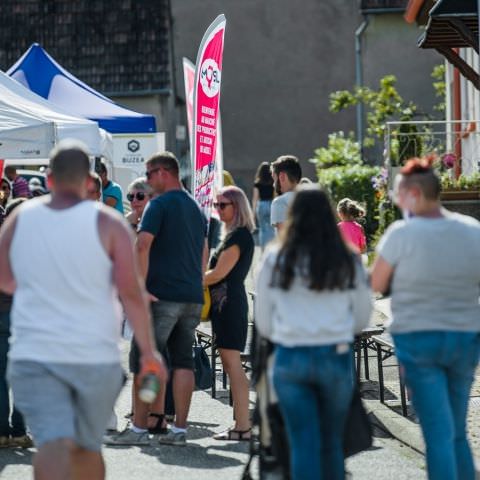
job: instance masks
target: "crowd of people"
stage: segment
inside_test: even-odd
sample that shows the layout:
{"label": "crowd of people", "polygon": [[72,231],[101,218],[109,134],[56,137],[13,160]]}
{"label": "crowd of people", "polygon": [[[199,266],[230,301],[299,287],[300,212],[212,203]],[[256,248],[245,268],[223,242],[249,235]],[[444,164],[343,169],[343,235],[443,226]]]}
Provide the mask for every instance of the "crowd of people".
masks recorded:
{"label": "crowd of people", "polygon": [[[52,153],[48,178],[51,195],[35,199],[28,182],[7,166],[0,190],[0,203],[5,221],[0,230],[0,446],[37,446],[33,467],[37,479],[75,478],[104,479],[101,445],[150,445],[154,433],[161,445],[186,446],[188,437],[188,419],[194,384],[192,348],[204,300],[204,289],[209,288],[211,299],[211,324],[223,368],[230,380],[235,424],[214,435],[214,440],[249,441],[252,434],[249,406],[249,382],[240,359],[247,342],[249,312],[245,280],[254,260],[254,230],[263,253],[255,279],[255,329],[276,347],[271,379],[287,431],[292,479],[344,479],[343,433],[354,386],[351,357],[354,336],[368,325],[372,309],[372,292],[391,293],[393,320],[390,329],[426,442],[429,479],[474,479],[475,472],[465,430],[468,398],[480,352],[479,304],[480,256],[480,223],[471,218],[443,210],[439,202],[440,184],[429,159],[411,159],[396,178],[394,198],[406,219],[392,223],[377,246],[377,257],[369,277],[360,256],[368,249],[363,227],[364,207],[350,198],[341,199],[335,211],[326,192],[303,178],[299,160],[290,154],[259,166],[254,182],[252,208],[243,190],[231,184],[216,192],[214,204],[223,233],[215,249],[209,239],[209,222],[181,182],[178,161],[169,151],[156,154],[147,161],[145,175],[128,186],[126,197],[130,207],[124,217],[123,191],[108,176],[106,165],[100,162],[96,173],[89,172],[89,157],[79,144],[61,144]],[[133,376],[131,424],[123,431],[105,435],[123,379],[118,344],[121,326],[126,320],[133,330],[128,368]],[[152,404],[142,402],[140,391],[147,374],[155,375],[160,387]],[[35,231],[35,259],[31,259],[31,231]],[[167,408],[167,390],[171,390],[174,410]],[[10,405],[9,384],[13,390],[14,405]]]}

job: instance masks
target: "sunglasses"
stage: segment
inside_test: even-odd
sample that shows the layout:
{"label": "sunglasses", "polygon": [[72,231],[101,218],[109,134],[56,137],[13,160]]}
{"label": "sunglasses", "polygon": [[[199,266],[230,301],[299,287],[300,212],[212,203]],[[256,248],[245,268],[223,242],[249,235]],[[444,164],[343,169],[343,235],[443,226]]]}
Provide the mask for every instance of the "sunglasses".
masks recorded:
{"label": "sunglasses", "polygon": [[135,194],[132,193],[128,193],[126,197],[127,197],[128,201],[131,202],[135,199],[138,201],[142,201],[146,198],[146,194],[143,192],[136,192]]}
{"label": "sunglasses", "polygon": [[7,185],[2,185],[0,188],[0,189],[4,191],[9,190],[10,192],[11,188]]}
{"label": "sunglasses", "polygon": [[228,205],[232,205],[232,202],[218,202],[213,203],[214,208],[222,210],[224,210]]}
{"label": "sunglasses", "polygon": [[158,172],[156,171],[163,170],[168,171],[169,169],[163,166],[161,167],[154,168],[150,170],[145,172],[145,177],[148,179],[150,179],[153,173]]}

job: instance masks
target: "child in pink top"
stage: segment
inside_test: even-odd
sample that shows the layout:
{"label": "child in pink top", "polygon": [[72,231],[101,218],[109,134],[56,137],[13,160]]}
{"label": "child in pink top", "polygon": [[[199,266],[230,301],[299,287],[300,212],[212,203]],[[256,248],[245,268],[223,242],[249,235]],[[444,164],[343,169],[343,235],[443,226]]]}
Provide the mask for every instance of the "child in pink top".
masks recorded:
{"label": "child in pink top", "polygon": [[366,249],[366,239],[363,227],[355,220],[357,220],[365,215],[365,210],[356,202],[348,198],[344,198],[338,203],[337,208],[338,215],[341,221],[337,224],[345,241],[346,242],[352,245],[361,253],[365,253]]}

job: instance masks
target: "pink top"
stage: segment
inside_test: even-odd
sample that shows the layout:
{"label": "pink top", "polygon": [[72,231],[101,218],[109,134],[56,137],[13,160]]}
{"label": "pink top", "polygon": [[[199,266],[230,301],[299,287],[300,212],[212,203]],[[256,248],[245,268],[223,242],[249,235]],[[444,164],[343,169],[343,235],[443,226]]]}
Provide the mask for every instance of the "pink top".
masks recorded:
{"label": "pink top", "polygon": [[360,253],[364,252],[366,248],[366,239],[363,228],[361,225],[354,221],[343,221],[338,223],[338,226],[344,239],[348,243],[352,244],[359,249]]}

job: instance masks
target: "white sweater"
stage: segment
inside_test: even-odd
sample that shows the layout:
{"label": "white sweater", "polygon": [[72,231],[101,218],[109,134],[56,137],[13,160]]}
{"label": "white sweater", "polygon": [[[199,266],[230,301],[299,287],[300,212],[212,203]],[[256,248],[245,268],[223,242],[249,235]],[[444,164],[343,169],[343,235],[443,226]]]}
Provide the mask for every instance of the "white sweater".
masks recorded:
{"label": "white sweater", "polygon": [[356,262],[354,289],[317,291],[307,288],[301,278],[296,277],[289,290],[270,287],[272,273],[279,249],[270,249],[265,253],[257,274],[255,309],[255,323],[260,334],[275,343],[287,347],[325,345],[352,342],[354,334],[358,333],[368,325],[372,309],[372,297],[365,270],[360,262]]}

